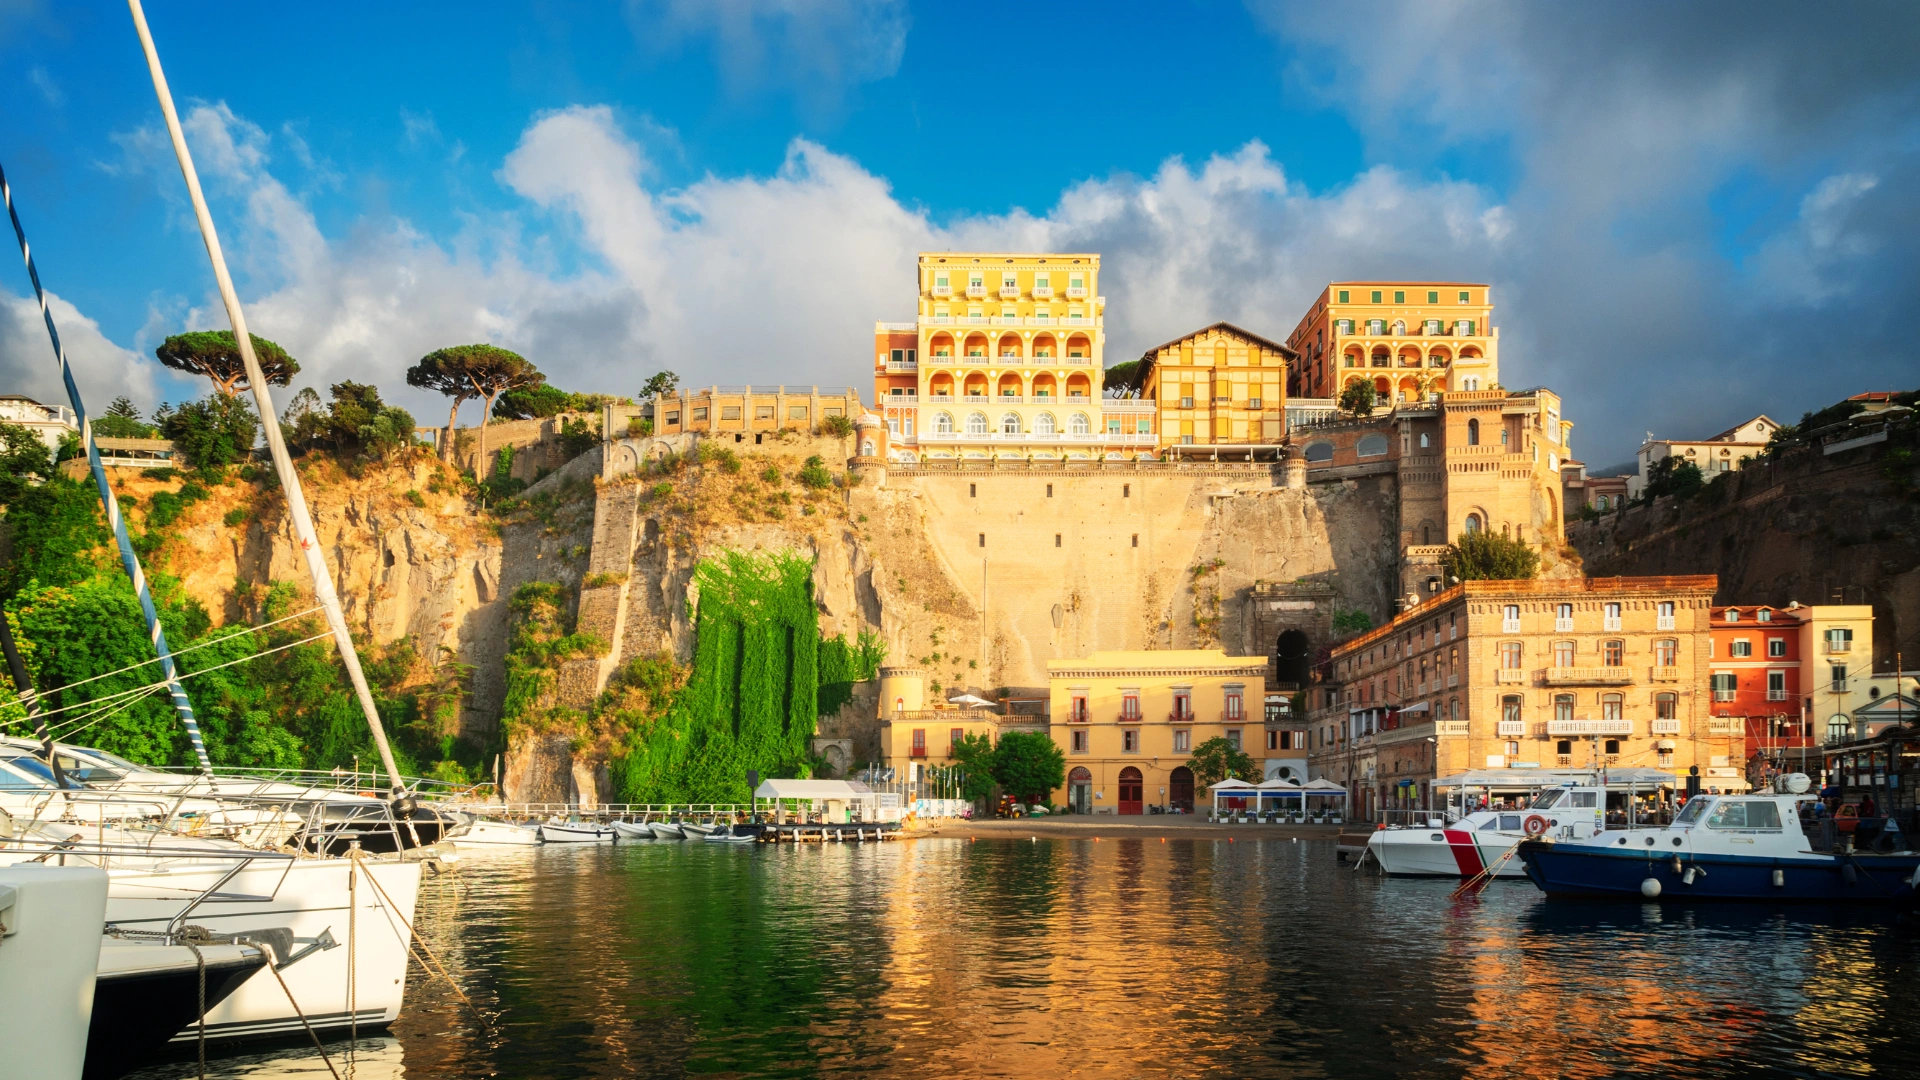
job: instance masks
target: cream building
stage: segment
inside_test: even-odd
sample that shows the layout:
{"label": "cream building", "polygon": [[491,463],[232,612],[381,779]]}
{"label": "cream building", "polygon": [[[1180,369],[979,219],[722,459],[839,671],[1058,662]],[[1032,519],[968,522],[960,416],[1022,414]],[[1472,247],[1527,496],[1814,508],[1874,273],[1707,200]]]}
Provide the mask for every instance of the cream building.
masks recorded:
{"label": "cream building", "polygon": [[1657,440],[1650,437],[1637,451],[1637,472],[1628,476],[1627,493],[1628,498],[1638,498],[1647,484],[1652,467],[1663,458],[1674,457],[1695,465],[1709,481],[1720,473],[1737,470],[1745,460],[1762,452],[1781,425],[1762,414],[1704,440],[1696,441]]}
{"label": "cream building", "polygon": [[1363,380],[1374,383],[1378,401],[1418,401],[1432,392],[1490,390],[1499,384],[1498,331],[1492,324],[1491,287],[1484,283],[1436,282],[1358,282],[1333,282],[1317,296],[1288,339],[1287,345],[1300,356],[1288,392],[1300,398],[1337,398],[1346,384]]}
{"label": "cream building", "polygon": [[1194,809],[1195,776],[1188,763],[1193,749],[1213,738],[1224,738],[1260,762],[1265,756],[1265,683],[1270,667],[1263,656],[1229,656],[1216,650],[1111,651],[1049,663],[1050,734],[1066,755],[1067,779],[1054,801],[1077,813],[1142,814],[1148,805]]}
{"label": "cream building", "polygon": [[1104,298],[1099,293],[1100,256],[1087,253],[1026,254],[945,252],[919,255],[915,322],[876,324],[876,387],[896,461],[1088,461],[1152,456],[1157,441],[1150,402],[1108,399],[1104,392]]}
{"label": "cream building", "polygon": [[1286,388],[1289,361],[1297,358],[1289,348],[1222,321],[1146,351],[1141,358],[1142,395],[1155,407],[1164,456],[1224,456],[1266,460],[1279,457],[1286,434]]}
{"label": "cream building", "polygon": [[1800,684],[1805,716],[1812,722],[1814,735],[1828,741],[1841,741],[1866,735],[1858,729],[1852,713],[1879,698],[1873,678],[1873,614],[1871,605],[1818,605],[1789,608],[1803,620],[1798,628],[1798,652],[1801,667]]}

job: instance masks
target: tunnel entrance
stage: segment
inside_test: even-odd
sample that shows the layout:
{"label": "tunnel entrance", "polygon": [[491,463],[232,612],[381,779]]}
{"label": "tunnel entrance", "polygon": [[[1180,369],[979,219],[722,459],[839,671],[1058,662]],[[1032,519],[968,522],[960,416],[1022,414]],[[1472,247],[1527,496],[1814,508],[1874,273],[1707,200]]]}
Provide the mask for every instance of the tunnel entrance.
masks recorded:
{"label": "tunnel entrance", "polygon": [[1281,633],[1277,640],[1275,655],[1276,683],[1281,686],[1290,686],[1296,689],[1305,687],[1310,681],[1312,660],[1309,638],[1302,630],[1290,629]]}

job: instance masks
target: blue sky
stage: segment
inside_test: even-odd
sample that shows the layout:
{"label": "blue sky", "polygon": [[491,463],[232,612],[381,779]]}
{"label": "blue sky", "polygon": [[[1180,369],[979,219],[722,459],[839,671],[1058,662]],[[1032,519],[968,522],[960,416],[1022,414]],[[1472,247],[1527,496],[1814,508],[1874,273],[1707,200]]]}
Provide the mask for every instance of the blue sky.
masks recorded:
{"label": "blue sky", "polygon": [[[1859,389],[1920,383],[1903,324],[1920,280],[1915,167],[1920,145],[1920,19],[1907,4],[1855,5],[1842,17],[1787,5],[1265,4],[1214,0],[1132,5],[915,5],[876,0],[651,0],[624,4],[262,5],[153,2],[148,13],[255,327],[305,362],[304,385],[354,378],[378,383],[428,422],[440,410],[404,388],[398,373],[433,346],[483,338],[523,350],[565,387],[627,392],[661,366],[695,382],[863,383],[870,322],[911,311],[911,252],[923,247],[1089,248],[1105,254],[1109,363],[1221,317],[1282,337],[1316,289],[1330,279],[1407,275],[1493,281],[1507,385],[1551,384],[1567,398],[1577,452],[1596,467],[1624,460],[1644,433],[1707,434],[1761,410],[1785,419]],[[146,405],[199,392],[149,359],[165,334],[222,323],[132,31],[121,6],[0,0],[0,151],[91,397],[128,393]],[[19,271],[0,279],[0,366],[10,386],[53,395],[46,350]]]}

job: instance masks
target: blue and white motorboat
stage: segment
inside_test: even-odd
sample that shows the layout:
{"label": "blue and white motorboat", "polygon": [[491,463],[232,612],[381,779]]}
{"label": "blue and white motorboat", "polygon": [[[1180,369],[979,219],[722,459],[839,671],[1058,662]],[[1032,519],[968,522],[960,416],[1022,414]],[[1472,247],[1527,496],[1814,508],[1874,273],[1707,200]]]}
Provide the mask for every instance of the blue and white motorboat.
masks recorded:
{"label": "blue and white motorboat", "polygon": [[1550,897],[1621,898],[1667,901],[1679,900],[1804,901],[1839,903],[1912,903],[1920,876],[1920,858],[1890,821],[1872,850],[1815,851],[1801,827],[1798,806],[1813,800],[1806,775],[1780,776],[1774,792],[1692,797],[1669,827],[1622,832],[1604,831],[1583,839],[1546,837],[1522,842],[1518,851],[1529,878]]}

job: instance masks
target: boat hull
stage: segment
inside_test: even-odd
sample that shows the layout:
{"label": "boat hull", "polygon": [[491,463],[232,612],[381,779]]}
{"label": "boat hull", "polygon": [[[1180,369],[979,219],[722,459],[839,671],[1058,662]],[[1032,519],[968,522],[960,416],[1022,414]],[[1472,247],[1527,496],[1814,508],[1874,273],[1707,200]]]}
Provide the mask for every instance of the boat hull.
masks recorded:
{"label": "boat hull", "polygon": [[1488,874],[1496,878],[1519,879],[1526,875],[1518,858],[1503,858],[1520,837],[1494,832],[1485,842],[1477,831],[1451,828],[1436,829],[1400,829],[1378,830],[1368,840],[1368,850],[1385,873],[1394,876],[1461,878]]}
{"label": "boat hull", "polygon": [[539,837],[547,843],[611,843],[615,838],[615,831],[610,826],[567,823],[544,823],[539,828]]}
{"label": "boat hull", "polygon": [[653,839],[654,835],[650,828],[643,823],[616,821],[611,824],[620,839]]}
{"label": "boat hull", "polygon": [[537,846],[542,842],[539,829],[496,822],[474,822],[464,830],[450,837],[450,841],[456,848],[488,848]]}
{"label": "boat hull", "polygon": [[[186,947],[159,945],[115,945],[103,948],[102,968],[95,985],[82,1080],[112,1080],[142,1065],[182,1030],[195,1031],[200,999],[201,966]],[[210,1013],[264,966],[265,958],[259,949],[228,945],[200,946],[204,961],[205,997]],[[124,958],[112,965],[107,953],[139,953],[139,959]]]}
{"label": "boat hull", "polygon": [[[1794,857],[1693,854],[1682,855],[1681,871],[1675,872],[1672,857],[1652,858],[1645,851],[1612,851],[1593,845],[1526,841],[1519,852],[1529,878],[1550,897],[1612,898],[1666,902],[1727,901],[1847,903],[1912,903],[1915,896],[1911,881],[1920,865],[1920,854],[1835,856],[1811,854]],[[1641,889],[1649,877],[1660,884],[1658,895],[1649,899]],[[1695,871],[1691,883],[1684,878],[1687,869]],[[1780,884],[1774,884],[1776,870],[1780,871]]]}
{"label": "boat hull", "polygon": [[648,826],[656,838],[676,840],[685,839],[685,835],[677,825],[658,822],[649,822]]}

